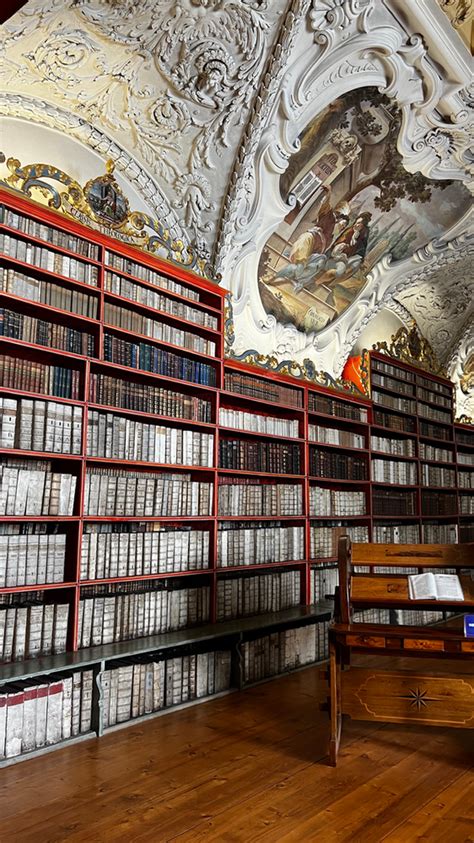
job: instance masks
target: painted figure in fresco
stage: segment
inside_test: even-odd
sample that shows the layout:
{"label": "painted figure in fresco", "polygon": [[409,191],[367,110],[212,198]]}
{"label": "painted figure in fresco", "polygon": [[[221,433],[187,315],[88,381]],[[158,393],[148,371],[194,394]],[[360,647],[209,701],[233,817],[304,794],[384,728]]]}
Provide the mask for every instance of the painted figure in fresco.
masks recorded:
{"label": "painted figure in fresco", "polygon": [[330,199],[330,191],[326,189],[326,195],[313,226],[297,238],[291,249],[289,257],[289,264],[279,272],[273,283],[277,285],[279,280],[284,281],[290,280],[294,284],[296,292],[313,281],[326,259],[327,251],[340,234],[346,227],[349,220],[349,206],[347,202],[338,203],[332,210]]}
{"label": "painted figure in fresco", "polygon": [[371,212],[364,212],[357,217],[353,223],[336,236],[330,248],[325,254],[319,256],[320,259],[314,269],[313,277],[300,277],[295,284],[295,293],[316,283],[324,276],[324,284],[329,284],[333,281],[338,281],[349,274],[353,274],[360,266],[366,253],[369,236],[369,223],[372,216]]}

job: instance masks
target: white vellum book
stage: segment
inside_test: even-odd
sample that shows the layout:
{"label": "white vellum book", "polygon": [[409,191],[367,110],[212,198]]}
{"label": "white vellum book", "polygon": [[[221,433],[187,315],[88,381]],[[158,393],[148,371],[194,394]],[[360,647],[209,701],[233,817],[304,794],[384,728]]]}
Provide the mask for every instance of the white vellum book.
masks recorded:
{"label": "white vellum book", "polygon": [[464,595],[458,575],[448,574],[441,574],[425,573],[417,575],[409,575],[408,579],[409,587],[409,595],[411,599],[417,600],[464,601]]}

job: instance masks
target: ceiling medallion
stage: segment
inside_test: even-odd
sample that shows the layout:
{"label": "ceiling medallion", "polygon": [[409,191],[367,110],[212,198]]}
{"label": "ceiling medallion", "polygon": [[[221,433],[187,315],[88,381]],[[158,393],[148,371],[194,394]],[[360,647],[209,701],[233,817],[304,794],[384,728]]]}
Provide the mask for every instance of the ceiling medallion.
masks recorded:
{"label": "ceiling medallion", "polygon": [[[131,211],[128,200],[114,177],[114,161],[107,160],[105,174],[89,180],[83,187],[69,175],[53,165],[38,163],[22,166],[19,160],[9,157],[5,162],[11,175],[2,183],[33,198],[35,190],[54,209],[66,216],[124,242],[148,251],[195,272],[218,283],[221,276],[216,276],[206,257],[201,255],[192,246],[187,246],[180,240],[173,240],[169,230],[163,227],[160,221],[141,211]],[[0,152],[0,163],[6,160],[4,154]]]}
{"label": "ceiling medallion", "polygon": [[390,344],[385,341],[376,343],[371,347],[375,351],[385,353],[403,362],[420,367],[436,375],[447,377],[446,371],[439,362],[429,342],[421,335],[415,322],[413,322],[410,328],[403,326],[391,337]]}

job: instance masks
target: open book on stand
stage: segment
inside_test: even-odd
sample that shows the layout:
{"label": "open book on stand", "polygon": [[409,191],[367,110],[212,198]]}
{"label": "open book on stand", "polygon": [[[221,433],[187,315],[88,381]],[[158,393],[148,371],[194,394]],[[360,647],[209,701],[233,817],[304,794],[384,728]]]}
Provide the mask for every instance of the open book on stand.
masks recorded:
{"label": "open book on stand", "polygon": [[408,575],[409,593],[410,599],[417,600],[464,601],[464,596],[460,581],[458,576],[454,574],[442,574],[425,573],[417,575]]}

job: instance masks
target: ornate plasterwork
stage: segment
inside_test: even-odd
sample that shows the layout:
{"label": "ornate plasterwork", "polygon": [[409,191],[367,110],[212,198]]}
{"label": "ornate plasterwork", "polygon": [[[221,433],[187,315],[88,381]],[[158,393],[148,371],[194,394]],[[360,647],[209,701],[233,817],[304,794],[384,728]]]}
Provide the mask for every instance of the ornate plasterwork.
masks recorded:
{"label": "ornate plasterwork", "polygon": [[433,373],[446,377],[446,372],[439,361],[430,344],[422,335],[417,327],[416,322],[412,321],[410,327],[401,327],[391,338],[389,342],[385,341],[379,342],[373,345],[373,350],[379,352],[385,353],[390,356],[401,361],[423,368]]}
{"label": "ornate plasterwork", "polygon": [[472,321],[465,329],[460,339],[449,366],[448,371],[450,378],[456,382],[456,402],[457,414],[464,422],[473,424],[474,414],[474,324]]}
{"label": "ornate plasterwork", "polygon": [[442,266],[417,281],[416,286],[412,284],[404,291],[398,294],[396,298],[409,312],[416,321],[425,337],[431,344],[442,361],[449,361],[466,327],[472,324],[474,319],[474,280],[472,271],[473,255],[466,255],[464,259],[460,259],[449,267],[449,272]]}
{"label": "ornate plasterwork", "polygon": [[[239,153],[231,180],[233,201],[225,204],[222,225],[216,249],[216,264],[226,277],[243,257],[242,248],[245,243],[256,245],[256,219],[270,231],[274,217],[262,215],[262,206],[270,198],[276,212],[281,210],[281,198],[277,194],[276,183],[296,148],[299,132],[329,103],[348,90],[372,84],[377,85],[398,102],[403,112],[403,124],[399,139],[399,148],[405,168],[411,172],[420,171],[429,178],[462,180],[474,193],[474,170],[472,156],[469,151],[473,141],[473,121],[459,92],[466,89],[470,82],[470,69],[455,62],[453,46],[448,54],[453,66],[448,70],[460,79],[456,90],[431,60],[421,37],[409,33],[396,20],[391,10],[392,0],[314,0],[309,10],[306,31],[299,26],[298,53],[292,52],[280,89],[271,97],[265,122],[253,120],[250,129],[253,139],[247,157]],[[258,99],[268,98],[263,89]]]}
{"label": "ornate plasterwork", "polygon": [[269,52],[277,32],[285,0],[144,0],[139,4],[126,0],[33,0],[5,26],[1,80],[9,95],[18,96],[16,116],[22,116],[25,97],[34,98],[89,123],[100,132],[111,135],[116,143],[137,160],[144,171],[155,178],[190,239],[211,249],[230,168]]}
{"label": "ornate plasterwork", "polygon": [[[357,337],[376,312],[394,301],[395,295],[410,286],[410,277],[432,271],[437,261],[442,267],[444,250],[446,264],[457,260],[468,247],[466,238],[471,224],[468,219],[446,234],[446,241],[431,244],[422,256],[418,253],[396,265],[387,256],[374,266],[366,287],[342,316],[315,334],[306,334],[266,313],[261,303],[257,280],[258,261],[263,245],[292,207],[283,201],[279,189],[280,177],[298,146],[298,137],[302,130],[335,99],[348,90],[374,85],[396,100],[403,114],[398,146],[405,167],[411,172],[420,171],[429,178],[461,180],[472,188],[472,165],[466,153],[473,132],[465,99],[468,81],[460,61],[453,72],[459,78],[458,91],[464,90],[463,99],[431,60],[421,37],[407,33],[392,13],[391,0],[379,3],[338,0],[323,2],[315,0],[308,12],[307,27],[298,31],[298,55],[293,54],[272,105],[265,125],[253,127],[258,143],[249,168],[242,161],[234,174],[236,200],[223,221],[216,261],[234,295],[234,350],[239,356],[252,349],[280,361],[291,359],[299,364],[308,359],[335,377],[339,375]],[[450,44],[447,61],[454,60],[455,48]]]}
{"label": "ornate plasterwork", "polygon": [[[106,164],[106,172],[91,179],[83,186],[66,173],[53,165],[37,163],[22,166],[19,160],[9,157],[5,163],[10,174],[5,181],[6,185],[26,194],[30,198],[46,200],[49,206],[67,216],[116,238],[151,252],[193,270],[206,277],[213,278],[212,266],[192,247],[174,239],[160,221],[141,211],[132,211],[127,198],[114,177],[115,163],[109,159]],[[5,156],[0,150],[0,163],[5,162]]]}

